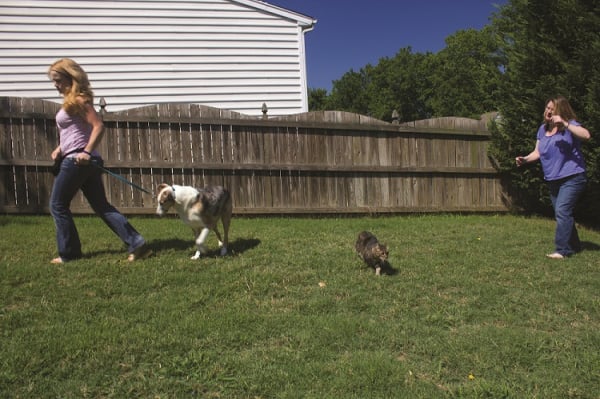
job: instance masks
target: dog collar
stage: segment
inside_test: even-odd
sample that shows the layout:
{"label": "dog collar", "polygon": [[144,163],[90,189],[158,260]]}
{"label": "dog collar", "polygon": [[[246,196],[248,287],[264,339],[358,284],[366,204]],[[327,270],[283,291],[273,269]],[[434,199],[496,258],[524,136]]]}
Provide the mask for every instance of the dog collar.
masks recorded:
{"label": "dog collar", "polygon": [[172,186],[171,185],[172,191],[173,200],[175,200],[175,188],[176,187]]}

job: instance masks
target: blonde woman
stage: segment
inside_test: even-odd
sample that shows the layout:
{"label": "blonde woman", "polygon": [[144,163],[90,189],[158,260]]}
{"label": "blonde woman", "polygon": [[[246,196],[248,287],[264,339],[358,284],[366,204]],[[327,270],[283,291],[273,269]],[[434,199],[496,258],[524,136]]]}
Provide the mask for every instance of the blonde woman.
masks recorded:
{"label": "blonde woman", "polygon": [[57,264],[77,259],[82,256],[81,244],[70,208],[71,201],[80,189],[94,211],[127,246],[129,254],[128,260],[132,261],[146,257],[151,253],[144,239],[118,210],[107,201],[100,169],[91,165],[90,161],[93,157],[95,162],[103,163],[97,149],[103,134],[103,123],[93,107],[93,93],[86,72],[73,60],[65,58],[52,63],[47,74],[58,91],[64,98],[63,106],[56,115],[56,121],[59,132],[59,146],[50,154],[53,160],[62,159],[53,186],[50,202],[50,210],[55,222],[58,256],[50,261]]}
{"label": "blonde woman", "polygon": [[553,259],[562,259],[581,250],[581,244],[575,224],[573,213],[576,203],[585,189],[587,184],[585,160],[581,151],[581,142],[589,140],[591,136],[588,130],[577,121],[574,111],[565,97],[560,96],[546,102],[546,107],[544,113],[544,122],[538,130],[535,149],[529,155],[516,157],[517,166],[540,160],[545,178],[548,184],[552,204],[554,209],[556,222],[555,241],[555,251],[546,256]]}

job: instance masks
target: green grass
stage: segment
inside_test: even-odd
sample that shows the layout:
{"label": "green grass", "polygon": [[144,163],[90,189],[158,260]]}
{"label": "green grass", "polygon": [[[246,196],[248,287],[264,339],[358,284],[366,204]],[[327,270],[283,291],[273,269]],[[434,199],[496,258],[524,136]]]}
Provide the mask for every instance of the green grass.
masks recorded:
{"label": "green grass", "polygon": [[[54,224],[49,216],[0,216],[0,397],[27,398],[600,398],[600,232],[579,228],[585,251],[564,261],[545,259],[544,254],[553,251],[554,222],[550,219],[478,215],[425,215],[400,217],[303,219],[299,218],[236,218],[232,224],[230,257],[216,257],[216,240],[212,234],[208,242],[212,255],[193,262],[191,232],[177,218],[131,218],[132,223],[143,233],[156,253],[155,257],[129,265],[123,246],[97,217],[77,217],[86,258],[63,265],[48,264],[55,255]],[[361,264],[352,249],[357,235],[363,228],[371,231],[390,247],[390,261],[398,274],[379,277]]]}

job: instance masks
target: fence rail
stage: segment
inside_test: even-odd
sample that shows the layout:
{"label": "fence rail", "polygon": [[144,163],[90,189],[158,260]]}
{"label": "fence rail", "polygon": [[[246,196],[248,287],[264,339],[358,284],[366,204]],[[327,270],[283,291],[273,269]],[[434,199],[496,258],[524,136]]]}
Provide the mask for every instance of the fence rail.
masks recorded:
{"label": "fence rail", "polygon": [[[400,124],[388,123],[361,115],[335,111],[308,113],[268,119],[260,119],[196,104],[160,104],[113,113],[102,112],[106,131],[100,149],[108,169],[153,192],[161,182],[201,187],[218,184],[230,188],[234,201],[234,212],[238,214],[447,212],[458,211],[494,212],[507,210],[500,179],[486,155],[491,133],[487,132],[486,119],[443,118]],[[53,180],[50,153],[59,143],[54,117],[61,105],[37,99],[2,97],[0,103],[0,213],[46,213]],[[135,189],[109,176],[104,177],[109,200],[123,212],[129,214],[153,213],[155,206],[152,196]],[[92,213],[82,194],[77,194],[71,209],[77,213]]]}

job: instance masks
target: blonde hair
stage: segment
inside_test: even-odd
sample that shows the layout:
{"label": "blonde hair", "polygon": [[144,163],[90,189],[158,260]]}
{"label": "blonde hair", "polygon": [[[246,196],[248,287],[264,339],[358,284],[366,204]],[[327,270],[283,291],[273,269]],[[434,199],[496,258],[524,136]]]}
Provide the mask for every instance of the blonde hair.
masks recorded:
{"label": "blonde hair", "polygon": [[85,103],[93,104],[93,92],[87,74],[80,65],[73,60],[68,58],[64,58],[56,61],[49,67],[48,74],[54,71],[68,78],[71,82],[69,90],[64,96],[63,107],[68,114],[84,116],[85,112],[85,107],[77,98],[82,97]]}

